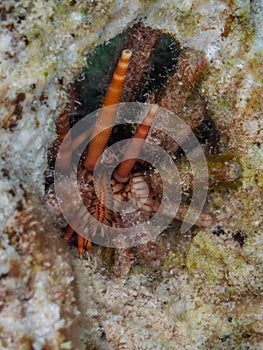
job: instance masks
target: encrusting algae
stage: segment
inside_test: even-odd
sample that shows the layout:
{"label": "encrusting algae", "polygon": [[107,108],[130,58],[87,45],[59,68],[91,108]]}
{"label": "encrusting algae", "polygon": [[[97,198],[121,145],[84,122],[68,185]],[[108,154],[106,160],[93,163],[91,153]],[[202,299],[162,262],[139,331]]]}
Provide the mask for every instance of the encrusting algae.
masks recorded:
{"label": "encrusting algae", "polygon": [[[8,1],[1,5],[1,43],[0,47],[1,135],[2,156],[0,189],[1,197],[0,221],[4,231],[0,248],[1,270],[1,293],[0,314],[1,324],[0,347],[11,349],[24,348],[80,349],[84,348],[143,349],[260,349],[262,345],[262,226],[262,94],[262,10],[258,2],[233,1],[209,2],[140,1],[129,2],[95,1],[85,5],[80,1],[44,2],[29,3],[21,0],[14,3]],[[46,162],[47,148],[55,138],[55,121],[63,110],[70,116],[69,122],[62,134],[85,115],[98,108],[103,99],[122,49],[128,41],[138,47],[130,59],[142,63],[132,65],[122,97],[130,101],[169,102],[166,91],[170,77],[175,76],[170,91],[183,92],[174,108],[180,108],[180,117],[191,124],[207,156],[210,181],[205,212],[213,216],[213,225],[208,227],[195,227],[185,234],[179,233],[181,222],[176,220],[153,242],[132,251],[115,251],[94,245],[93,257],[86,252],[80,265],[76,247],[69,248],[60,238],[43,202],[35,197],[44,197],[44,185],[48,188],[52,182],[51,158]],[[182,58],[197,52],[196,60],[203,71],[193,86],[186,84],[183,75],[176,75],[176,70],[188,62]],[[184,204],[190,205],[192,174],[178,152],[177,166],[183,175]],[[175,144],[165,135],[153,131],[149,137],[166,146],[168,153],[173,154]],[[97,73],[101,84],[93,84],[93,79],[80,91],[81,77],[95,77]],[[137,126],[121,130],[129,139]],[[55,219],[58,230],[65,225],[56,212]],[[74,80],[85,63],[87,53],[88,66],[83,69],[78,81]],[[159,62],[164,52],[168,52],[165,67]],[[86,321],[74,327],[74,321],[80,317]],[[82,104],[88,91],[93,91],[86,104]],[[159,190],[160,185],[157,174],[154,186]],[[149,70],[149,56],[153,69]],[[74,101],[80,101],[82,105],[78,107]],[[165,73],[157,80],[160,71]],[[133,28],[130,38],[128,28]],[[179,83],[184,81],[182,91]],[[100,45],[111,40],[109,45]]]}

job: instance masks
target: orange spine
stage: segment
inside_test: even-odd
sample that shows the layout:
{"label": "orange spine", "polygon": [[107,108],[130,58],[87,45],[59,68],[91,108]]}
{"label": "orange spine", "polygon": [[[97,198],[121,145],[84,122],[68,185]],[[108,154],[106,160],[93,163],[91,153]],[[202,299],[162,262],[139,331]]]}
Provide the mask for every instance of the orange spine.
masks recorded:
{"label": "orange spine", "polygon": [[126,76],[131,55],[131,50],[123,50],[122,54],[107,92],[103,103],[103,107],[107,107],[113,105],[115,105],[110,108],[106,108],[101,110],[98,117],[93,133],[89,147],[87,155],[84,162],[84,166],[88,171],[92,172],[98,159],[103,152],[106,146],[110,136],[117,108],[116,104],[118,104],[120,99],[124,83]]}
{"label": "orange spine", "polygon": [[79,255],[82,259],[84,252],[85,242],[85,238],[79,234],[77,235],[77,239],[78,249]]}
{"label": "orange spine", "polygon": [[141,150],[143,146],[143,142],[140,140],[145,140],[151,127],[154,118],[157,112],[158,107],[157,105],[153,105],[147,114],[142,123],[138,128],[136,132],[130,142],[126,151],[124,158],[125,160],[119,166],[114,173],[114,178],[119,182],[127,182],[129,178],[130,173],[136,162]]}

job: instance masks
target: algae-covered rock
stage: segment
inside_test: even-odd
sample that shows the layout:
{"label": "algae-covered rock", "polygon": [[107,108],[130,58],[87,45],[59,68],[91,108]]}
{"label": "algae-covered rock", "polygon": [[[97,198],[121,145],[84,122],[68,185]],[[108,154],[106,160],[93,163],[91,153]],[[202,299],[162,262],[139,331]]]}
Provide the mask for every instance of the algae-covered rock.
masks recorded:
{"label": "algae-covered rock", "polygon": [[[0,248],[0,347],[4,349],[182,349],[259,349],[263,346],[262,323],[262,267],[263,261],[262,166],[263,162],[262,139],[263,134],[262,107],[263,86],[262,75],[263,40],[262,35],[262,6],[260,1],[149,1],[41,1],[4,1],[0,6],[1,24],[0,57],[1,95],[0,121],[1,172],[0,195],[0,218],[2,234]],[[81,264],[73,246],[73,255],[60,239],[59,225],[49,215],[43,202],[45,171],[47,167],[47,150],[55,135],[55,121],[66,105],[68,84],[82,71],[86,58],[93,48],[120,34],[139,20],[157,31],[161,30],[174,36],[182,48],[201,50],[208,64],[206,73],[191,97],[202,95],[206,109],[220,135],[220,141],[216,140],[219,153],[208,164],[212,175],[206,207],[214,219],[213,228],[193,228],[183,235],[177,222],[158,238],[152,254],[143,249],[135,256],[135,264],[126,277],[115,276],[112,267],[112,252],[100,252],[100,248],[95,248],[93,257],[86,255]],[[225,181],[228,168],[233,180],[231,186]]]}

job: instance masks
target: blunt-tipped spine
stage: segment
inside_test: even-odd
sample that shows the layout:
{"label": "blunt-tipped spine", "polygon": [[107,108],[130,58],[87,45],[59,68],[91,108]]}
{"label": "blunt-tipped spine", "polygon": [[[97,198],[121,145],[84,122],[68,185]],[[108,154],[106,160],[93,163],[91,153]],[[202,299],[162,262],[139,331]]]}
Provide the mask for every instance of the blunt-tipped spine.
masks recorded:
{"label": "blunt-tipped spine", "polygon": [[84,162],[84,166],[88,171],[92,172],[94,169],[97,161],[103,152],[105,148],[110,137],[118,103],[119,103],[130,60],[132,54],[130,50],[123,50],[122,54],[115,71],[104,100],[102,108],[99,114],[92,136],[87,155]]}
{"label": "blunt-tipped spine", "polygon": [[147,137],[153,121],[158,109],[158,105],[152,105],[152,106],[144,119],[142,123],[138,128],[136,132],[130,142],[127,150],[124,156],[124,160],[119,166],[114,173],[114,178],[119,182],[124,183],[128,181],[131,172],[135,164],[143,146],[143,142]]}

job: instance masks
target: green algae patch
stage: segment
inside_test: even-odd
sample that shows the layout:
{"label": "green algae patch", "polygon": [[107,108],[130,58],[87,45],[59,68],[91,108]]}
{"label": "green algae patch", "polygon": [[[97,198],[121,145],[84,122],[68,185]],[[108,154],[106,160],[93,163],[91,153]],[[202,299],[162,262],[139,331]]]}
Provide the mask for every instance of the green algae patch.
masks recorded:
{"label": "green algae patch", "polygon": [[190,273],[194,273],[197,271],[203,275],[209,280],[220,279],[224,278],[224,261],[227,260],[227,255],[224,249],[219,247],[214,241],[211,236],[203,232],[199,232],[194,238],[188,255],[186,261],[186,266]]}
{"label": "green algae patch", "polygon": [[222,281],[227,282],[228,286],[238,285],[244,289],[246,285],[246,280],[245,275],[251,268],[246,262],[246,261],[242,254],[241,248],[236,246],[234,242],[226,243],[213,235],[205,232],[199,232],[194,238],[186,260],[186,266],[190,274],[199,274],[202,280],[206,280],[208,284]]}
{"label": "green algae patch", "polygon": [[180,252],[177,250],[171,250],[173,251],[169,251],[168,255],[163,264],[163,267],[162,267],[164,271],[171,271],[174,269],[179,270],[177,269],[181,269],[184,265],[185,267],[185,259],[184,254]]}
{"label": "green algae patch", "polygon": [[[186,266],[188,270],[189,276],[193,278],[192,281],[196,288],[200,288],[200,294],[208,301],[210,297],[214,300],[220,300],[220,302],[226,302],[234,296],[237,301],[245,295],[247,297],[252,296],[260,291],[262,284],[262,264],[260,256],[252,258],[251,253],[251,249],[248,248],[246,243],[242,246],[235,238],[235,234],[229,232],[220,237],[201,231],[194,238],[186,260]],[[255,243],[256,237],[250,239]]]}
{"label": "green algae patch", "polygon": [[255,182],[262,190],[263,186],[262,165],[263,157],[263,153],[260,147],[259,147],[255,144],[251,145],[246,156],[246,157],[241,158],[242,166],[243,170],[242,181],[243,188],[249,188],[250,186],[254,186]]}

